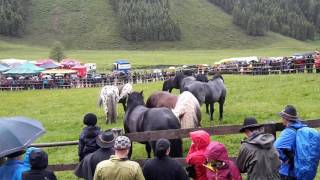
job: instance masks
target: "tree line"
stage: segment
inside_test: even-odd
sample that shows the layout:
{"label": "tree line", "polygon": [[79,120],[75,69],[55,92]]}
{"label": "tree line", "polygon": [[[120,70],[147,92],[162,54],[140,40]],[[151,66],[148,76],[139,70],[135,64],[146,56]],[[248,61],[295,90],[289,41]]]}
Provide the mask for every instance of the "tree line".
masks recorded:
{"label": "tree line", "polygon": [[181,36],[180,28],[177,22],[172,19],[170,12],[170,5],[169,0],[110,0],[120,20],[121,36],[127,40],[132,41],[171,41],[180,40]]}
{"label": "tree line", "polygon": [[239,26],[247,32],[247,34],[254,36],[264,36],[269,30],[301,40],[314,39],[317,33],[320,29],[320,1],[316,0],[208,0],[211,2],[220,7],[225,11],[233,16],[233,23]]}
{"label": "tree line", "polygon": [[21,36],[24,32],[26,18],[28,10],[28,6],[29,0],[0,0],[0,34],[8,36]]}

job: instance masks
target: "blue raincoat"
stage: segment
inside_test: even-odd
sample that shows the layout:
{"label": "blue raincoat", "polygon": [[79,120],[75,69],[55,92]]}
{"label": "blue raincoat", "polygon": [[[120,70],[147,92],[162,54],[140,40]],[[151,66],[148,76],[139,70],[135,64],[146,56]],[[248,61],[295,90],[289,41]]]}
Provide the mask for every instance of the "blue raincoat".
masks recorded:
{"label": "blue raincoat", "polygon": [[279,157],[281,161],[281,165],[279,171],[280,174],[286,176],[295,177],[295,175],[293,170],[294,169],[289,167],[292,166],[293,168],[293,162],[289,166],[288,162],[288,158],[285,152],[285,151],[294,152],[295,152],[296,146],[296,130],[294,129],[297,129],[308,126],[304,124],[302,124],[300,120],[297,120],[297,121],[290,123],[280,134],[279,138],[275,141],[274,146],[277,150],[279,153]]}
{"label": "blue raincoat", "polygon": [[32,151],[33,150],[37,148],[29,147],[31,148],[28,148],[25,154],[25,156],[24,161],[20,160],[15,160],[11,159],[6,161],[0,168],[0,179],[7,180],[22,180],[22,173],[26,171],[30,170],[30,165],[29,156]]}

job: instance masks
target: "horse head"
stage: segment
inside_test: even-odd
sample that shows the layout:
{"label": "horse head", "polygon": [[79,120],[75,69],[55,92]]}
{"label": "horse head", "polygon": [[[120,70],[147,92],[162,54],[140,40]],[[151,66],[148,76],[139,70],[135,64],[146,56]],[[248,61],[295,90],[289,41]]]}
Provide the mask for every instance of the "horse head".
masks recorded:
{"label": "horse head", "polygon": [[144,101],[143,92],[143,91],[139,92],[134,92],[130,93],[128,97],[127,102],[128,109],[130,109],[140,105],[145,105]]}
{"label": "horse head", "polygon": [[179,89],[180,87],[180,85],[182,81],[186,76],[181,72],[177,72],[173,80],[173,85],[174,83],[175,88]]}

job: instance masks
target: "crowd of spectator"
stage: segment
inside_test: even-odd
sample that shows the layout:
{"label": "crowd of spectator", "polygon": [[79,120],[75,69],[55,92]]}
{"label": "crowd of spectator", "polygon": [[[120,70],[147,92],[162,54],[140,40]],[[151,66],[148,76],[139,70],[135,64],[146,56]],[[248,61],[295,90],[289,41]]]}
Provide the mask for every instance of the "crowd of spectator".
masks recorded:
{"label": "crowd of spectator", "polygon": [[[265,133],[263,125],[259,124],[254,117],[246,117],[243,122],[243,127],[238,131],[246,135],[241,144],[236,162],[229,159],[228,151],[224,144],[220,142],[211,140],[209,135],[206,131],[198,130],[190,133],[191,144],[186,159],[188,166],[185,168],[180,164],[169,156],[171,148],[170,142],[166,139],[160,139],[156,141],[155,146],[154,158],[148,160],[141,166],[136,162],[130,160],[128,156],[132,143],[128,137],[120,135],[116,135],[110,130],[103,131],[96,125],[97,121],[96,115],[92,113],[86,114],[83,119],[84,127],[80,135],[78,153],[80,162],[75,170],[75,175],[86,180],[114,180],[118,179],[127,180],[186,180],[190,178],[197,180],[242,180],[241,173],[247,173],[247,180],[295,180],[314,179],[316,175],[318,163],[320,158],[318,145],[320,141],[320,137],[319,132],[302,123],[294,106],[288,104],[279,114],[285,127],[277,139],[271,134]],[[0,167],[0,179],[17,180],[55,180],[56,176],[53,172],[46,170],[48,163],[48,154],[41,149],[30,147],[25,151],[23,150],[7,155],[5,160]],[[304,157],[304,161],[299,161],[301,155],[308,155],[308,158]],[[304,154],[298,154],[303,151]]]}

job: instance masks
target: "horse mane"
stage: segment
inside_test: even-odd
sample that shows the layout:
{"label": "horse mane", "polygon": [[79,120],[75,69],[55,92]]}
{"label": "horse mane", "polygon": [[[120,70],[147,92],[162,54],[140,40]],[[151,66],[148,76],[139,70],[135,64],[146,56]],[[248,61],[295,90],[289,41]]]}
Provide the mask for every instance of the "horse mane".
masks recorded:
{"label": "horse mane", "polygon": [[220,73],[217,73],[213,76],[212,81],[218,78],[220,78],[224,83],[224,79]]}
{"label": "horse mane", "polygon": [[144,100],[143,100],[144,98],[142,92],[138,93],[140,92],[131,92],[133,93],[129,94],[127,102],[127,103],[128,112],[130,108],[131,110],[135,108],[134,107],[141,105],[145,106]]}
{"label": "horse mane", "polygon": [[196,80],[202,82],[208,82],[208,79],[206,75],[202,74],[199,74],[195,76]]}

